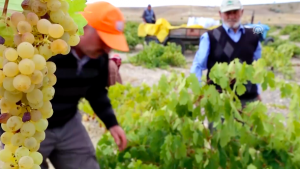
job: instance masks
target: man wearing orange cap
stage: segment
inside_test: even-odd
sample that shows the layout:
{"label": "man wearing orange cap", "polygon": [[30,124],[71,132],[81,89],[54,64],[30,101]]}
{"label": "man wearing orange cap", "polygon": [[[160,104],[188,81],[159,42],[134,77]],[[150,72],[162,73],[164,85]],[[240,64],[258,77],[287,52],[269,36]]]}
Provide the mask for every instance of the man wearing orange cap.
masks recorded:
{"label": "man wearing orange cap", "polygon": [[[82,98],[86,98],[89,102],[95,113],[104,123],[106,127],[110,132],[119,148],[120,152],[126,148],[126,137],[124,131],[119,125],[108,97],[106,88],[108,85],[108,68],[109,58],[108,54],[112,48],[121,51],[130,51],[123,33],[124,23],[124,18],[119,9],[106,2],[96,2],[87,6],[82,14],[86,19],[89,24],[83,28],[85,33],[81,38],[80,43],[75,47],[71,51],[68,55],[59,55],[51,58],[49,61],[53,61],[57,67],[55,74],[57,78],[57,82],[55,85],[55,96],[51,101],[54,113],[49,120],[48,128],[45,132],[47,137],[40,145],[40,152],[43,156],[44,160],[48,158],[56,169],[98,169],[100,168],[95,156],[95,149],[85,128],[81,122],[81,116],[77,109],[78,101]],[[40,168],[44,169],[48,169],[47,163],[44,161]]]}

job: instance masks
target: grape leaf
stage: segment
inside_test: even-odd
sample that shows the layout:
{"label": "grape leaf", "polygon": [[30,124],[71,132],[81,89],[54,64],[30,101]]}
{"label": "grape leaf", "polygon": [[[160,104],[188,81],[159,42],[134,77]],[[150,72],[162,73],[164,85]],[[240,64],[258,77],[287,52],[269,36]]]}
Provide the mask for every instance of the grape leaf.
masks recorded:
{"label": "grape leaf", "polygon": [[12,27],[8,26],[3,20],[1,21],[0,22],[0,36],[4,38],[5,40],[5,45],[10,46],[13,44],[14,31]]}
{"label": "grape leaf", "polygon": [[84,31],[83,29],[87,24],[87,22],[85,18],[80,14],[77,12],[82,12],[86,6],[86,1],[84,0],[66,0],[69,4],[69,9],[68,14],[69,12],[70,18],[71,16],[76,24],[77,24],[78,28],[78,35],[84,35]]}
{"label": "grape leaf", "polygon": [[[21,2],[22,4],[23,0],[10,0],[8,5],[8,9],[10,10],[17,11],[23,11],[22,7],[21,6]],[[5,0],[0,0],[0,6],[3,7],[5,3]]]}

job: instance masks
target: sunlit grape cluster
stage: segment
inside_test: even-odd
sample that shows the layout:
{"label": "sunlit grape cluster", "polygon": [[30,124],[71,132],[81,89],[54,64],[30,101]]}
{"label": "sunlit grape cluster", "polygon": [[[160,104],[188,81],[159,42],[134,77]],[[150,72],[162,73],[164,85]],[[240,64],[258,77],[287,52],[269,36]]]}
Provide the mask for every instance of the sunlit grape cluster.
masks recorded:
{"label": "sunlit grape cluster", "polygon": [[24,0],[22,4],[23,12],[21,13],[17,12],[12,14],[10,18],[11,24],[16,33],[14,36],[14,44],[11,46],[0,45],[0,99],[1,97],[0,106],[1,111],[0,120],[2,129],[5,131],[1,136],[1,142],[5,145],[4,149],[0,151],[0,160],[5,163],[2,169],[39,169],[43,159],[42,155],[38,151],[40,144],[45,138],[45,131],[48,125],[47,118],[51,117],[53,113],[52,106],[50,102],[54,95],[55,91],[53,87],[56,83],[56,77],[54,74],[56,70],[56,65],[52,62],[46,61],[50,58],[58,54],[68,54],[70,51],[70,46],[76,46],[79,42],[79,37],[77,34],[78,27],[68,13],[69,4],[64,0]]}

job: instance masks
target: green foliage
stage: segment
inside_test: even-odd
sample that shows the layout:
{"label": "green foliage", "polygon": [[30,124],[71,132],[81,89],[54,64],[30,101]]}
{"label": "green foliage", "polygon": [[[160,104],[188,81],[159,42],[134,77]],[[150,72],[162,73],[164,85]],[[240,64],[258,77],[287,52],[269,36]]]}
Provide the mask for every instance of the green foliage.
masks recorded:
{"label": "green foliage", "polygon": [[287,26],[282,29],[281,28],[280,34],[283,35],[288,35],[292,32],[297,31],[299,32],[300,30],[300,26],[298,25],[287,25]]}
{"label": "green foliage", "polygon": [[[10,0],[8,4],[8,9],[11,10],[16,11],[20,11],[20,12],[24,10],[22,9],[21,4],[23,1],[23,0]],[[0,5],[3,9],[5,2],[5,0],[0,0]]]}
{"label": "green foliage", "polygon": [[69,4],[69,8],[68,12],[70,16],[70,18],[71,16],[78,27],[78,31],[77,34],[79,35],[83,35],[84,33],[84,29],[83,29],[87,24],[87,22],[85,18],[80,14],[77,12],[82,12],[86,6],[86,0],[66,0]]}
{"label": "green foliage", "polygon": [[264,58],[268,67],[270,67],[276,71],[283,74],[284,76],[288,78],[292,78],[295,72],[294,71],[292,64],[291,59],[295,54],[295,52],[299,52],[299,48],[294,44],[290,43],[285,43],[283,44],[278,46],[277,48],[271,47],[265,46],[267,47],[263,47],[262,54],[262,58]]}
{"label": "green foliage", "polygon": [[184,56],[182,55],[181,51],[181,47],[176,45],[175,43],[170,43],[166,46],[161,45],[156,43],[152,41],[149,45],[144,47],[144,50],[141,51],[136,55],[129,58],[129,61],[134,64],[144,66],[148,68],[154,68],[158,67],[161,68],[165,68],[169,66],[176,66],[180,67],[186,65],[186,60]]}
{"label": "green foliage", "polygon": [[139,23],[135,22],[127,21],[125,25],[124,33],[129,47],[131,50],[135,48],[137,44],[143,44],[144,42],[144,38],[138,36],[137,31],[138,33],[138,29]]}
{"label": "green foliage", "polygon": [[289,38],[290,41],[299,42],[300,42],[300,34],[299,30],[300,32],[300,28],[298,31],[294,31],[290,33]]}
{"label": "green foliage", "polygon": [[[243,64],[236,60],[229,64],[223,63],[217,64],[213,67],[209,76],[212,80],[224,88],[221,95],[214,86],[205,84],[201,88],[194,73],[187,77],[182,74],[173,74],[169,77],[162,76],[158,84],[151,87],[144,84],[134,88],[130,84],[125,85],[118,84],[109,88],[109,96],[111,100],[119,122],[126,132],[128,140],[128,148],[122,152],[118,151],[113,139],[109,133],[105,133],[98,143],[96,153],[101,168],[110,169],[225,169],[291,169],[300,169],[300,148],[299,144],[300,122],[299,116],[300,110],[300,89],[299,85],[276,80],[273,73],[267,70],[265,61],[261,59],[251,65]],[[289,114],[287,119],[280,113],[267,114],[267,106],[258,101],[250,103],[242,110],[240,101],[235,93],[241,94],[245,91],[243,85],[248,81],[262,84],[262,90],[280,88],[282,98],[290,98]],[[211,133],[207,126],[202,123],[206,119],[215,122],[215,132]],[[233,89],[230,88],[230,83],[234,78],[236,82]],[[225,119],[224,124],[220,122],[221,116]],[[203,98],[197,102],[199,97]]]}

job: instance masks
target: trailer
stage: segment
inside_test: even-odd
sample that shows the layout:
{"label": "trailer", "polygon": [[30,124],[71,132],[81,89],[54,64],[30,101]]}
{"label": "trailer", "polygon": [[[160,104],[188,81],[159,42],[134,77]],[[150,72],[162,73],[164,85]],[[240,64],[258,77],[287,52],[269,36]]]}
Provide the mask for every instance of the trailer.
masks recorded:
{"label": "trailer", "polygon": [[170,43],[174,43],[177,45],[181,46],[181,50],[183,54],[184,54],[187,45],[199,45],[199,42],[201,35],[208,31],[208,29],[200,28],[179,28],[175,29],[172,29],[170,30],[168,35],[163,42],[159,42],[156,36],[146,36],[145,39],[146,43],[149,44],[149,42],[154,41],[161,44],[166,45],[170,42]]}

